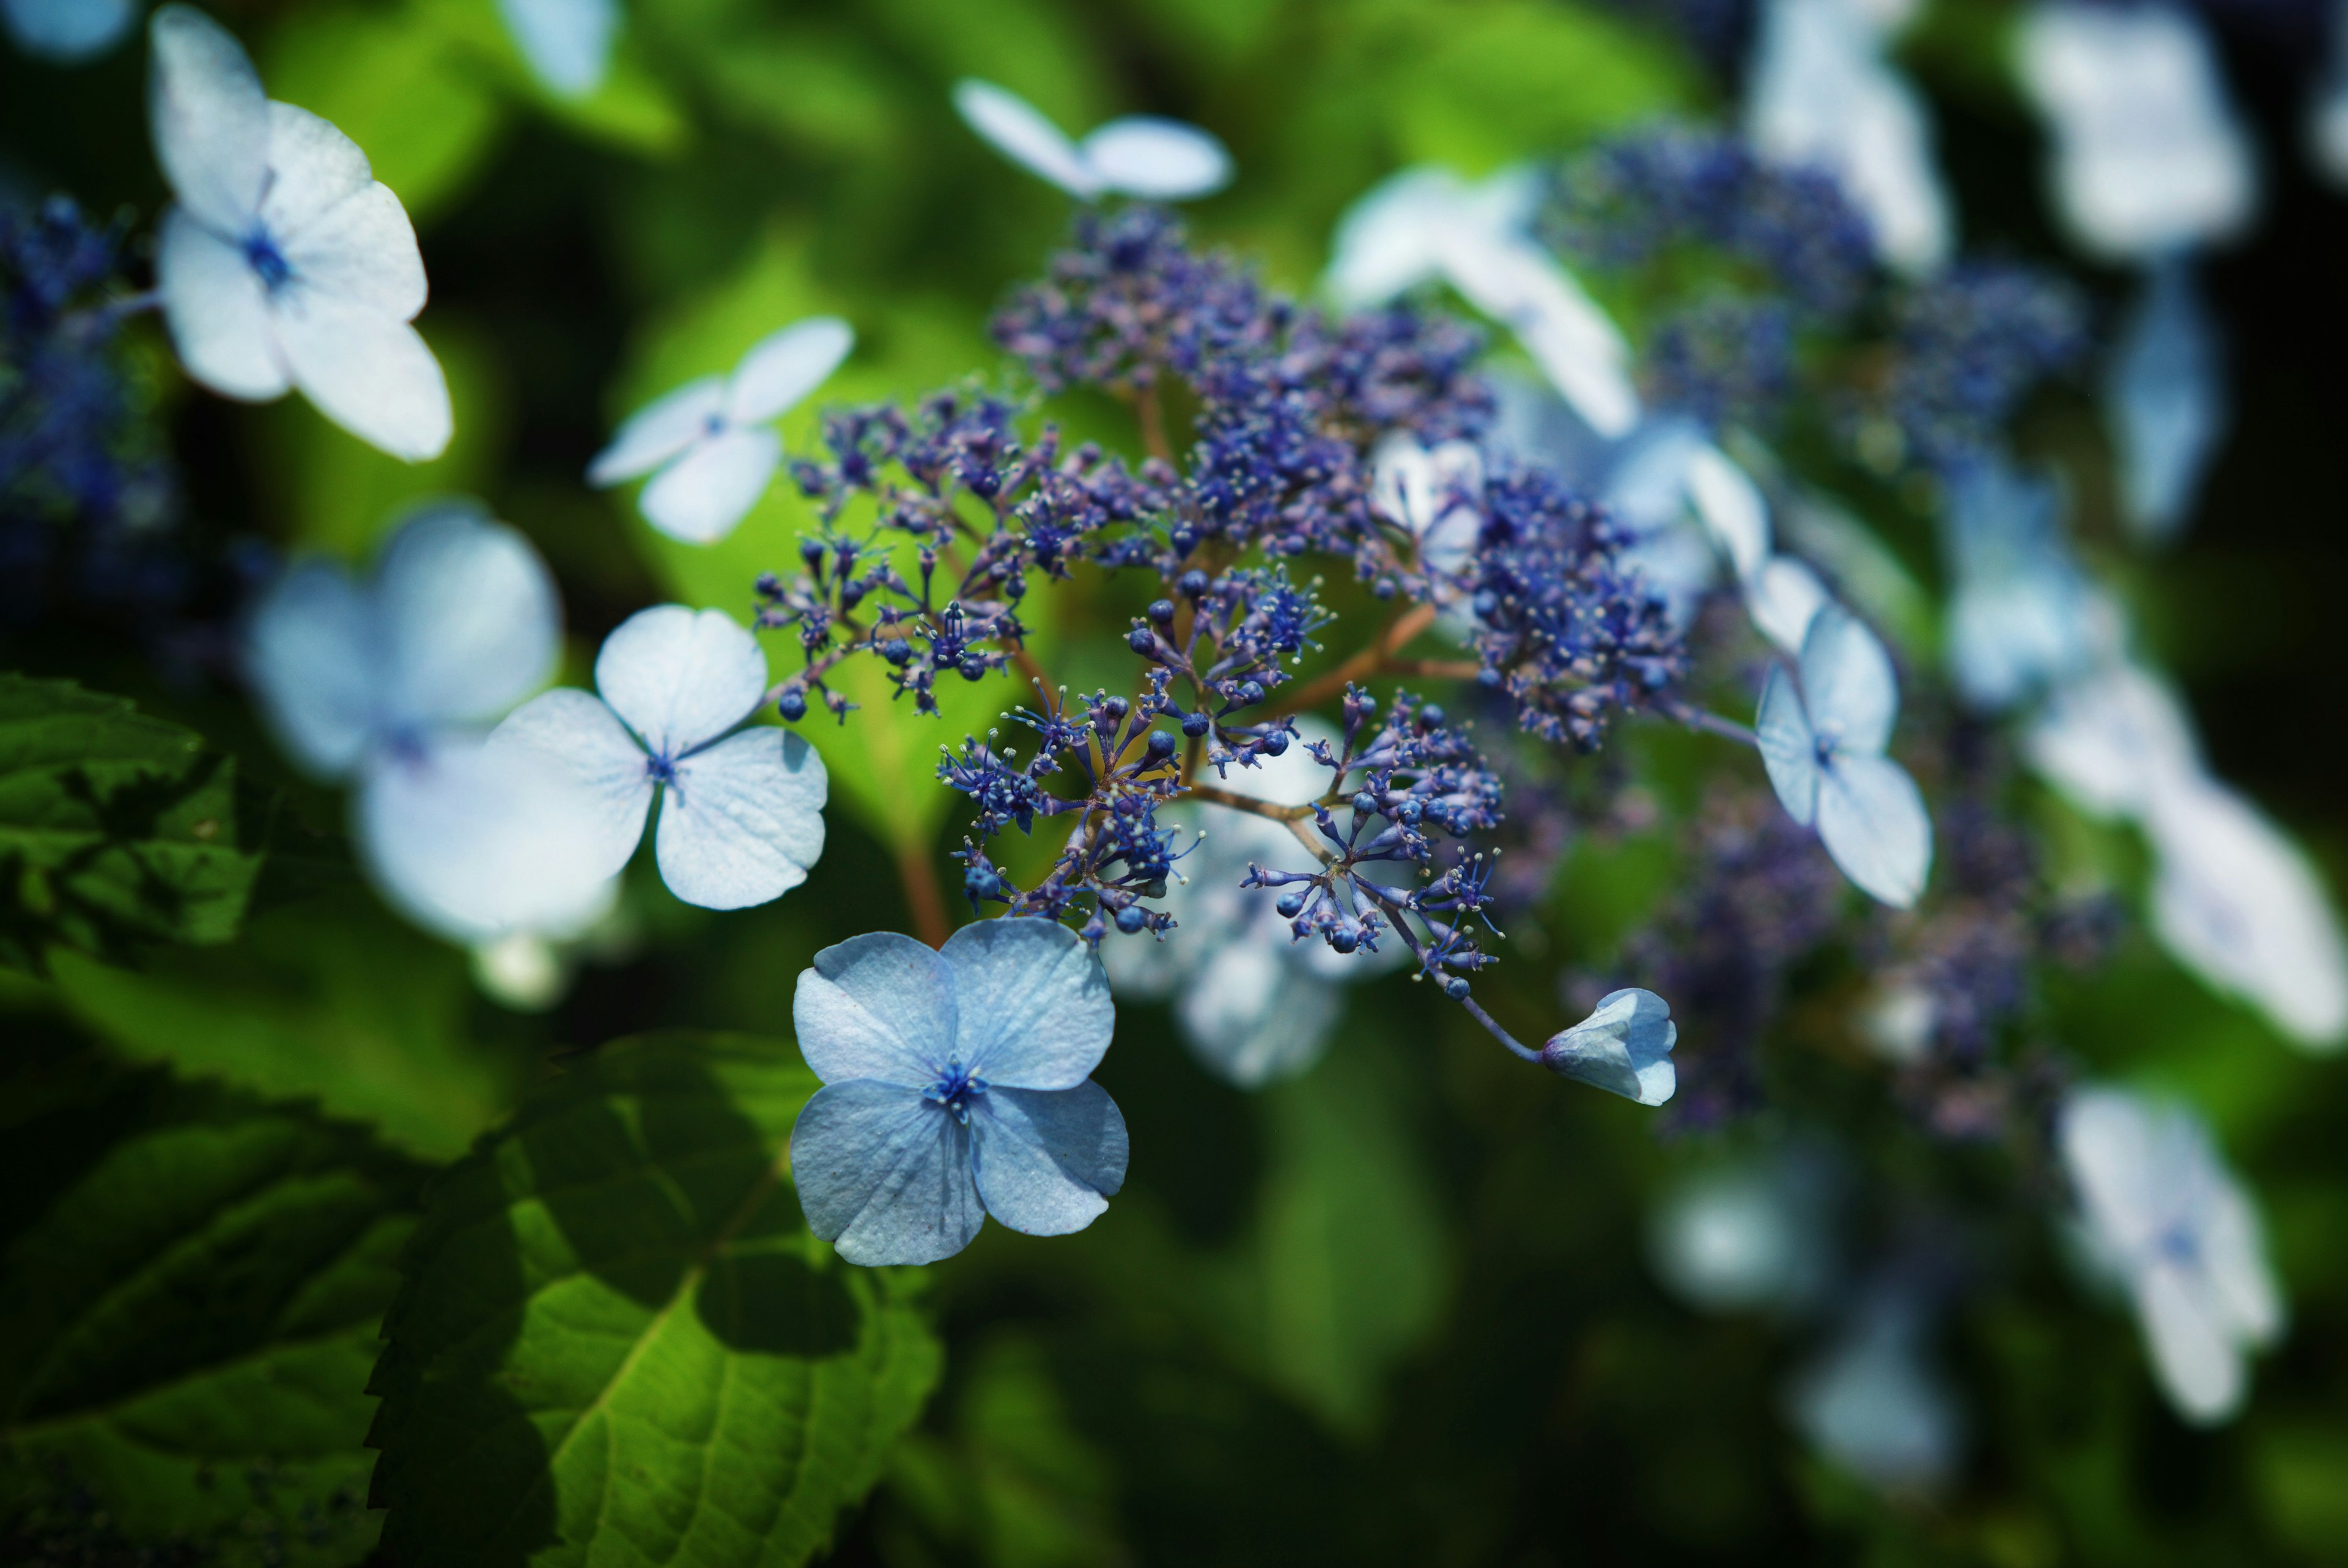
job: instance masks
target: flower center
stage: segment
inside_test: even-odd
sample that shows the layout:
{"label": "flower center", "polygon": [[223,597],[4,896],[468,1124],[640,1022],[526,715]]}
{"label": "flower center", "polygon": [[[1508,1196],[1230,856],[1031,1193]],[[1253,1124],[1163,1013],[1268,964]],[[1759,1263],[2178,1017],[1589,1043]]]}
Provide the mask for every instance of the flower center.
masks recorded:
{"label": "flower center", "polygon": [[245,239],[242,249],[245,259],[270,292],[274,293],[289,282],[293,274],[292,267],[265,229],[256,227]]}
{"label": "flower center", "polygon": [[957,1060],[949,1062],[933,1083],[922,1092],[924,1099],[941,1105],[963,1124],[968,1123],[972,1102],[988,1090],[988,1082],[975,1071],[968,1071]]}
{"label": "flower center", "polygon": [[2197,1234],[2182,1220],[2170,1224],[2160,1235],[2156,1244],[2157,1251],[2167,1259],[2178,1265],[2189,1266],[2197,1263],[2200,1256],[2200,1248]]}
{"label": "flower center", "polygon": [[673,786],[676,781],[677,761],[664,753],[653,753],[647,756],[644,767],[647,774],[654,783]]}

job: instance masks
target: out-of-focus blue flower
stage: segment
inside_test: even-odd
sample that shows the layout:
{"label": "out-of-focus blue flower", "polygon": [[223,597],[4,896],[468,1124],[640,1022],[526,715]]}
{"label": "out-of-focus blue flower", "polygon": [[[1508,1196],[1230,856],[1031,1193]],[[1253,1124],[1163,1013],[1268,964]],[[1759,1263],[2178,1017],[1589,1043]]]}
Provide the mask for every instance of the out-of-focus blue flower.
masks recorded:
{"label": "out-of-focus blue flower", "polygon": [[1946,261],[1953,243],[1951,201],[1933,160],[1931,129],[1920,94],[1884,57],[1890,25],[1913,7],[1871,0],[1766,0],[1746,85],[1746,133],[1762,158],[1785,166],[1816,165],[1830,172],[1869,222],[1877,252],[1890,265],[1905,272],[1928,272]]}
{"label": "out-of-focus blue flower", "polygon": [[129,31],[138,13],[132,0],[0,0],[0,21],[16,46],[26,53],[59,64],[74,64],[95,58],[111,49]]}
{"label": "out-of-focus blue flower", "polygon": [[1076,142],[1026,100],[996,84],[965,77],[953,87],[954,107],[972,128],[1008,159],[1084,201],[1116,193],[1148,200],[1185,200],[1210,194],[1229,184],[1232,170],[1229,152],[1216,138],[1195,126],[1159,117],[1131,116],[1109,121]]}
{"label": "out-of-focus blue flower", "polygon": [[578,852],[598,830],[594,810],[558,765],[530,753],[484,747],[479,730],[547,678],[557,656],[559,606],[547,568],[521,535],[460,502],[423,508],[388,538],[367,580],[355,584],[339,566],[313,561],[289,569],[259,600],[246,634],[245,666],[263,713],[294,761],[319,779],[355,778],[354,838],[377,886],[416,921],[443,934],[473,941],[516,929],[560,929],[583,924],[608,897],[609,871]]}
{"label": "out-of-focus blue flower", "polygon": [[2183,6],[2163,3],[2116,6],[2076,0],[2041,0],[2023,21],[2018,58],[2022,84],[2050,124],[2054,204],[2077,243],[2094,254],[2114,260],[2149,261],[2235,233],[2252,217],[2258,196],[2250,145],[2229,102],[2205,27]]}
{"label": "out-of-focus blue flower", "polygon": [[2060,1147],[2082,1210],[2093,1259],[2124,1286],[2134,1304],[2160,1385],[2181,1415],[2201,1425],[2222,1421],[2238,1410],[2246,1394],[2245,1354],[2272,1342],[2282,1329],[2283,1306],[2266,1259],[2259,1220],[2248,1196],[2220,1159],[2203,1124],[2186,1109],[2105,1086],[2076,1091],[2062,1108]]}
{"label": "out-of-focus blue flower", "polygon": [[199,11],[174,3],[153,16],[149,118],[158,159],[178,201],[163,217],[156,261],[157,282],[174,345],[190,375],[214,391],[246,401],[270,401],[296,385],[332,420],[392,455],[414,463],[439,456],[453,432],[448,394],[438,362],[410,323],[426,303],[427,280],[412,227],[396,195],[374,179],[365,154],[336,128],[309,111],[268,100],[250,61],[234,38]]}
{"label": "out-of-focus blue flower", "polygon": [[1128,1149],[1125,1122],[1110,1097],[1088,1079],[1109,1046],[1115,1018],[1107,980],[1090,949],[1067,927],[1042,919],[985,919],[957,931],[939,952],[898,933],[872,933],[822,950],[799,978],[792,1012],[799,1047],[824,1086],[798,1117],[789,1144],[795,1184],[811,1229],[857,1265],[922,1264],[950,1256],[970,1244],[989,1214],[1015,1230],[1045,1236],[1080,1231],[1102,1213],[1125,1179]]}
{"label": "out-of-focus blue flower", "polygon": [[1947,657],[1951,673],[1962,698],[1979,709],[1999,712],[2058,683],[2083,668],[2096,651],[2099,600],[2065,548],[2059,532],[2059,491],[2051,480],[2025,478],[2001,456],[1969,466],[1949,488],[1941,526],[1952,586],[1947,607]]}
{"label": "out-of-focus blue flower", "polygon": [[1663,1282],[1690,1306],[1709,1312],[1760,1311],[1796,1313],[1818,1305],[1838,1268],[1832,1219],[1833,1171],[1818,1149],[1788,1148],[1701,1171],[1679,1184],[1654,1211],[1648,1229],[1649,1261]]}
{"label": "out-of-focus blue flower", "polygon": [[[2137,663],[2116,659],[2100,662],[2057,687],[2032,722],[2024,737],[2024,753],[2034,770],[2091,815],[2140,817],[2148,810],[2153,789],[2177,777],[2200,773],[2202,764],[2193,724],[2181,702],[2166,683]],[[2108,620],[2113,612],[2098,600],[2096,619]]]}
{"label": "out-of-focus blue flower", "polygon": [[1539,1054],[1543,1064],[1561,1075],[1652,1107],[1668,1102],[1677,1088],[1676,1072],[1670,1057],[1678,1032],[1664,999],[1651,991],[1629,987],[1605,995],[1587,1020],[1550,1037]]}
{"label": "out-of-focus blue flower", "polygon": [[1907,908],[1921,892],[1930,871],[1932,846],[1931,824],[1921,794],[1907,771],[1883,755],[1897,715],[1899,694],[1890,660],[1872,633],[1838,606],[1820,610],[1811,623],[1801,652],[1799,692],[1781,665],[1773,665],[1763,691],[1756,724],[1759,745],[1774,790],[1795,821],[1816,827],[1829,855],[1856,886],[1885,904]]}
{"label": "out-of-focus blue flower", "polygon": [[2335,186],[2348,186],[2348,0],[2333,0],[2330,9],[2330,59],[2306,108],[2305,139],[2307,152],[2317,171]]}
{"label": "out-of-focus blue flower", "polygon": [[1897,426],[1905,452],[1947,476],[1994,452],[2008,421],[2041,381],[2069,370],[2084,357],[2089,343],[2085,310],[2075,288],[2051,272],[2012,263],[1969,261],[1910,288],[1893,307],[1893,353],[1881,393],[1882,412]]}
{"label": "out-of-focus blue flower", "polygon": [[820,315],[798,322],[766,337],[747,352],[730,374],[704,376],[667,393],[632,415],[587,470],[589,483],[605,487],[657,470],[638,498],[644,518],[659,531],[687,543],[710,544],[730,534],[767,487],[781,460],[781,442],[770,424],[817,389],[851,352],[855,335],[847,322]]}
{"label": "out-of-focus blue flower", "polygon": [[2122,514],[2138,538],[2157,544],[2177,537],[2190,516],[2208,467],[2229,425],[2221,341],[2188,260],[2175,257],[2152,268],[2108,367],[2104,392],[2106,416],[2117,452]]}
{"label": "out-of-focus blue flower", "polygon": [[498,0],[499,13],[530,69],[553,92],[566,97],[583,97],[600,87],[606,77],[620,17],[618,0]]}
{"label": "out-of-focus blue flower", "polygon": [[601,697],[567,687],[541,694],[506,718],[490,738],[492,746],[526,746],[561,763],[596,804],[597,832],[578,849],[599,876],[615,876],[633,853],[656,794],[662,797],[655,855],[664,882],[684,902],[729,910],[768,902],[800,884],[823,850],[827,776],[821,759],[798,734],[767,726],[737,727],[760,706],[767,686],[767,661],[754,637],[719,610],[668,605],[640,611],[605,639],[594,672]]}
{"label": "out-of-focus blue flower", "polygon": [[1877,1487],[1894,1491],[1928,1491],[1947,1481],[1960,1456],[1964,1425],[1955,1397],[1925,1354],[1929,1314],[1912,1291],[1892,1281],[1866,1292],[1839,1337],[1793,1382],[1788,1401],[1791,1420],[1811,1444],[1834,1462]]}

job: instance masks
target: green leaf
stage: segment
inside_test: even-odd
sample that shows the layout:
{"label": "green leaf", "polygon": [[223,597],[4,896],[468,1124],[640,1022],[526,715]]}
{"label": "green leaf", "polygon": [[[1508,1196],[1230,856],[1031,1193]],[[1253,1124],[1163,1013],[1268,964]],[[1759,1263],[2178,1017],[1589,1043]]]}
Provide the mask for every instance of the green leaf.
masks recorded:
{"label": "green leaf", "polygon": [[385,1399],[372,1440],[382,1449],[373,1499],[389,1510],[386,1545],[430,1563],[765,1564],[799,1563],[829,1543],[838,1512],[870,1490],[893,1441],[916,1417],[939,1371],[940,1352],[910,1298],[915,1275],[850,1269],[806,1230],[788,1174],[788,1132],[816,1083],[788,1042],[668,1033],[603,1048],[529,1097],[511,1122],[436,1183],[403,1266],[408,1280],[386,1325],[389,1345],[372,1386]]}
{"label": "green leaf", "polygon": [[518,1050],[495,1049],[469,1037],[467,1024],[475,999],[463,955],[413,931],[363,892],[355,889],[277,908],[253,918],[243,939],[225,952],[161,954],[134,972],[61,955],[51,966],[58,997],[73,1017],[127,1056],[171,1064],[186,1075],[220,1078],[273,1097],[314,1096],[328,1112],[373,1122],[386,1141],[434,1160],[454,1159],[518,1098],[527,1066]]}
{"label": "green leaf", "polygon": [[245,912],[263,856],[266,817],[256,796],[237,787],[233,761],[180,726],[139,715],[126,700],[85,692],[74,684],[0,674],[0,964],[38,970],[52,948],[77,949],[115,962],[156,941],[216,944],[232,938]]}
{"label": "green leaf", "polygon": [[4,1172],[15,1235],[0,1267],[0,1514],[21,1518],[63,1498],[86,1500],[114,1530],[133,1540],[195,1542],[222,1563],[343,1565],[370,1550],[380,1522],[364,1505],[369,1456],[362,1445],[374,1405],[364,1390],[424,1171],[313,1112],[145,1072],[92,1081],[87,1091],[11,1132]]}

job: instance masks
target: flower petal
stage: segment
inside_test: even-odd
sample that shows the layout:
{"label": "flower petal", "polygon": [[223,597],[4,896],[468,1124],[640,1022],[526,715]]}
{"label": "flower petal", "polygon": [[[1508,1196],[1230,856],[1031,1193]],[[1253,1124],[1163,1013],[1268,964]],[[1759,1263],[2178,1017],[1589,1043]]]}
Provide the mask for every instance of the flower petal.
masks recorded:
{"label": "flower petal", "polygon": [[2238,1411],[2247,1389],[2241,1351],[2219,1323],[2198,1280],[2179,1266],[2165,1262],[2157,1262],[2137,1278],[2134,1294],[2137,1309],[2160,1385],[2181,1416],[2197,1424],[2215,1424]]}
{"label": "flower petal", "polygon": [[1064,1091],[1086,1080],[1106,1054],[1114,1029],[1114,1010],[1106,977],[1092,951],[1073,931],[1056,922],[1039,918],[1008,917],[978,921],[953,933],[940,954],[953,971],[959,1020],[955,1054],[966,1069],[998,1087]]}
{"label": "flower petal", "polygon": [[2206,471],[2229,423],[2220,339],[2188,261],[2173,259],[2155,268],[2114,355],[2103,401],[2118,451],[2122,513],[2138,538],[2163,542],[2178,533],[2188,517]]}
{"label": "flower petal", "polygon": [[1819,773],[1816,826],[1828,854],[1854,886],[1889,906],[1903,908],[1911,906],[1928,879],[1932,850],[1931,822],[1921,794],[1911,777],[1899,764],[1880,756],[1839,754]]}
{"label": "flower petal", "polygon": [[1591,428],[1611,440],[1626,435],[1637,423],[1640,405],[1628,371],[1629,348],[1612,323],[1553,257],[1520,233],[1490,233],[1470,223],[1446,231],[1442,244],[1445,272],[1458,292],[1479,310],[1507,324],[1558,391]]}
{"label": "flower petal", "polygon": [[614,876],[624,866],[641,840],[655,789],[644,752],[604,702],[586,692],[565,688],[542,693],[510,714],[489,737],[491,747],[525,746],[561,764],[594,805],[594,832],[577,847],[580,856],[600,867],[602,875]]}
{"label": "flower petal", "polygon": [[1898,711],[1899,695],[1896,679],[1888,654],[1871,631],[1840,606],[1828,606],[1818,611],[1804,640],[1800,661],[1804,702],[1812,727],[1844,753],[1880,753],[1888,743]]}
{"label": "flower petal", "polygon": [[1196,126],[1160,117],[1135,116],[1113,119],[1087,135],[1076,150],[1104,189],[1143,200],[1182,200],[1208,195],[1227,186],[1233,171],[1230,156],[1220,140]]}
{"label": "flower petal", "polygon": [[414,512],[384,546],[376,565],[374,589],[387,661],[386,704],[394,719],[406,724],[456,723],[493,719],[543,682],[552,671],[559,646],[560,607],[552,578],[533,547],[515,529],[485,518],[471,503],[444,501]]}
{"label": "flower petal", "polygon": [[407,462],[426,462],[445,451],[453,431],[453,416],[445,380],[436,358],[417,331],[400,316],[296,283],[272,297],[276,339],[296,384],[326,416],[368,444]]}
{"label": "flower petal", "polygon": [[776,418],[818,388],[839,366],[854,346],[854,332],[848,323],[831,315],[801,320],[767,336],[747,351],[726,383],[726,415],[736,425],[759,424]]}
{"label": "flower petal", "polygon": [[36,56],[58,64],[73,64],[96,57],[118,42],[136,16],[129,0],[7,0],[0,5],[0,20],[19,48]]}
{"label": "flower petal", "polygon": [[1543,1063],[1560,1074],[1647,1105],[1661,1105],[1671,1099],[1676,1089],[1675,1069],[1670,1056],[1678,1032],[1663,999],[1651,991],[1634,988],[1616,990],[1602,999],[1589,1019],[1550,1038],[1540,1053]]}
{"label": "flower petal", "polygon": [[572,98],[589,94],[601,85],[608,72],[613,37],[620,20],[616,0],[499,0],[499,10],[530,68],[552,92]]}
{"label": "flower petal", "polygon": [[320,212],[300,231],[283,237],[281,248],[302,292],[321,293],[403,322],[411,319],[425,306],[428,284],[413,229],[398,200],[387,187],[374,182],[357,190]]}
{"label": "flower petal", "polygon": [[150,131],[159,162],[180,205],[223,236],[241,240],[259,209],[268,181],[269,105],[250,59],[235,38],[204,14],[189,5],[173,4],[158,8],[149,24],[151,56],[148,94]]}
{"label": "flower petal", "polygon": [[2024,752],[2033,768],[2081,808],[2096,815],[2140,813],[2148,806],[2157,785],[2199,774],[2200,763],[2198,742],[2180,702],[2162,682],[2137,665],[2116,661],[2058,688],[2024,736]]}
{"label": "flower petal", "polygon": [[753,726],[679,763],[665,793],[656,835],[656,859],[664,882],[681,900],[705,907],[732,910],[767,902],[798,886],[823,852],[828,778],[820,757],[799,734],[771,726]]}
{"label": "flower petal", "polygon": [[680,454],[712,429],[712,421],[722,418],[725,398],[725,379],[712,374],[687,383],[645,405],[623,424],[613,439],[593,460],[587,472],[588,483],[605,487],[648,472]]}
{"label": "flower petal", "polygon": [[1120,1189],[1127,1173],[1129,1149],[1127,1128],[1119,1111],[1105,1090],[1088,1081],[1064,1091],[995,1089],[973,1099],[971,1126],[976,1188],[988,1214],[1014,1230],[1035,1235],[1064,1235],[1083,1229],[1107,1208],[1107,1198]]}
{"label": "flower petal", "polygon": [[1397,173],[1354,202],[1341,219],[1332,242],[1332,259],[1323,279],[1322,289],[1340,309],[1350,311],[1378,306],[1435,275],[1440,265],[1439,232],[1465,200],[1465,187],[1450,170],[1426,165]]}
{"label": "flower petal", "polygon": [[220,238],[184,209],[173,207],[163,217],[156,262],[157,282],[174,349],[191,379],[225,396],[263,402],[283,395],[292,383],[275,346],[273,327],[263,285],[238,246]]}
{"label": "flower petal", "polygon": [[265,716],[284,749],[307,771],[322,778],[338,777],[351,770],[376,730],[380,661],[372,610],[366,599],[339,568],[315,562],[294,566],[265,591],[247,625],[242,665]]}
{"label": "flower petal", "polygon": [[957,81],[953,93],[954,107],[970,127],[1005,157],[1079,199],[1088,199],[1098,193],[1101,182],[1071,140],[1061,129],[1025,99],[996,85],[974,77]]}
{"label": "flower petal", "polygon": [[1773,789],[1794,821],[1809,826],[1817,812],[1819,771],[1815,736],[1801,701],[1782,666],[1773,665],[1766,676],[1756,719],[1757,743]]}
{"label": "flower petal", "polygon": [[602,696],[653,752],[675,760],[724,734],[757,709],[767,685],[767,661],[753,634],[719,610],[665,604],[637,612],[608,636],[597,655],[595,681]]}
{"label": "flower petal", "polygon": [[781,459],[780,439],[770,428],[732,429],[696,444],[647,484],[639,499],[639,509],[655,529],[687,543],[711,543],[730,534],[763,494]]}
{"label": "flower petal", "polygon": [[[1284,929],[1272,929],[1214,944],[1178,991],[1175,1009],[1184,1041],[1197,1060],[1228,1082],[1248,1090],[1302,1073],[1321,1059],[1342,1009],[1335,982],[1306,969]],[[1214,932],[1178,928],[1167,943],[1211,941]],[[1303,953],[1328,950],[1318,939]]]}
{"label": "flower petal", "polygon": [[268,106],[268,185],[259,212],[263,227],[281,247],[340,202],[374,184],[370,163],[356,144],[327,120],[305,109],[273,100]]}
{"label": "flower petal", "polygon": [[829,1084],[810,1099],[795,1123],[789,1147],[794,1183],[812,1232],[836,1245],[843,1259],[864,1266],[925,1264],[959,1253],[977,1235],[985,1218],[973,1174],[970,1131],[942,1105],[923,1099],[917,1090],[866,1080]]}
{"label": "flower petal", "polygon": [[1770,555],[1771,533],[1767,507],[1759,489],[1745,471],[1710,443],[1704,443],[1688,454],[1684,473],[1686,494],[1702,523],[1739,579],[1753,577]]}
{"label": "flower petal", "polygon": [[820,950],[798,978],[792,1009],[797,1041],[810,1069],[827,1083],[871,1078],[922,1091],[934,1082],[954,1050],[958,1016],[953,972],[938,952],[900,933],[877,931]]}
{"label": "flower petal", "polygon": [[1810,568],[1797,558],[1772,554],[1744,583],[1747,611],[1756,630],[1784,651],[1797,656],[1818,613],[1832,601],[1829,594]]}

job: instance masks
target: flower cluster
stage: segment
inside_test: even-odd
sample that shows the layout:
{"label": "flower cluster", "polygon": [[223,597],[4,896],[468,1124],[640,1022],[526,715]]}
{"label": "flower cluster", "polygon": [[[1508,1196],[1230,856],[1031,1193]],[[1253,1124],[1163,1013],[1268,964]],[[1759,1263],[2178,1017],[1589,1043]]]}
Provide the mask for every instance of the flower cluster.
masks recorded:
{"label": "flower cluster", "polygon": [[1891,355],[1880,391],[1880,412],[1900,433],[1907,454],[1938,471],[1954,471],[1991,448],[2024,400],[2042,381],[2076,367],[2089,346],[2085,305],[2076,289],[2042,269],[2004,262],[1967,262],[1906,291],[1893,307]]}

